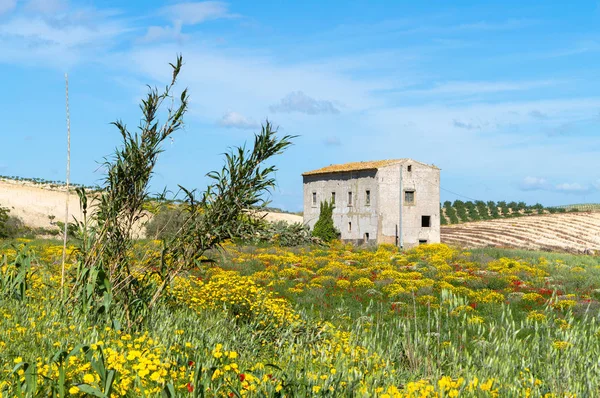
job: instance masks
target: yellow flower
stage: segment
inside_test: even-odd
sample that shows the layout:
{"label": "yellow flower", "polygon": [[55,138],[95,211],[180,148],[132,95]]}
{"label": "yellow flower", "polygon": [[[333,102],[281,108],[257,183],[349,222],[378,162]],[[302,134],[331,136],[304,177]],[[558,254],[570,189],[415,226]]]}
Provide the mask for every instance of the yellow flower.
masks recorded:
{"label": "yellow flower", "polygon": [[14,359],[14,363],[17,363],[15,364],[19,363],[23,362],[23,361],[22,357],[18,357]]}
{"label": "yellow flower", "polygon": [[312,391],[314,393],[319,393],[320,389],[321,391],[321,386],[313,386]]}
{"label": "yellow flower", "polygon": [[94,376],[90,374],[85,374],[83,378],[84,383],[90,384],[94,382],[95,380]]}
{"label": "yellow flower", "polygon": [[72,386],[69,390],[69,394],[74,395],[78,393],[79,393],[80,389],[76,386]]}

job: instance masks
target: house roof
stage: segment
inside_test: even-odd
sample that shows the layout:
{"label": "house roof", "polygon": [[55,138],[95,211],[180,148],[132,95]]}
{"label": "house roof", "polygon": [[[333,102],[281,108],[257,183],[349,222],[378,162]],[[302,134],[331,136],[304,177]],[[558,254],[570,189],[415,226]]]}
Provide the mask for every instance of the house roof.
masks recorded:
{"label": "house roof", "polygon": [[377,169],[401,163],[411,162],[431,167],[438,168],[435,166],[426,164],[407,158],[401,159],[394,159],[373,161],[353,162],[342,164],[331,165],[318,169],[306,172],[301,175],[305,176],[322,174],[331,173],[346,172]]}

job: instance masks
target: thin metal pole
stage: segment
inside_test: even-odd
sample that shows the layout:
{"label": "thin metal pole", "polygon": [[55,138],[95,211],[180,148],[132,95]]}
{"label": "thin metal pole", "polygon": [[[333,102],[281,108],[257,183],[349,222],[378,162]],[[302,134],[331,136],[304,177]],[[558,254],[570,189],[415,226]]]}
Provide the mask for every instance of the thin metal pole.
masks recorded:
{"label": "thin metal pole", "polygon": [[61,274],[61,290],[64,294],[65,265],[66,259],[66,252],[67,236],[69,215],[70,175],[70,124],[69,101],[69,97],[68,74],[65,73],[66,91],[66,111],[67,133],[67,155],[66,178],[66,191],[65,214],[63,237],[62,267]]}

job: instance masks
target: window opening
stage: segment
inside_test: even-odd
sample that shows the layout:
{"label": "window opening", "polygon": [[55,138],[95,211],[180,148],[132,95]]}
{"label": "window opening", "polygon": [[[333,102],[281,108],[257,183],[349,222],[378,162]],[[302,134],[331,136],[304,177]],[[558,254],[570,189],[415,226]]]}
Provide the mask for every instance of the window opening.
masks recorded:
{"label": "window opening", "polygon": [[423,239],[420,239],[419,241],[419,245],[426,244],[427,244],[428,241]]}
{"label": "window opening", "polygon": [[369,233],[365,233],[365,242],[369,242]]}
{"label": "window opening", "polygon": [[405,204],[414,204],[415,202],[415,191],[405,191]]}
{"label": "window opening", "polygon": [[334,204],[335,204],[336,194],[337,193],[333,192],[331,194],[331,203]]}
{"label": "window opening", "polygon": [[410,172],[412,171],[412,165],[408,165],[407,167],[407,171]]}
{"label": "window opening", "polygon": [[371,201],[371,195],[370,190],[366,190],[366,205],[369,206]]}
{"label": "window opening", "polygon": [[318,193],[314,192],[312,194],[312,204],[315,205],[317,204],[317,194]]}
{"label": "window opening", "polygon": [[348,206],[352,206],[352,202],[353,196],[351,191],[349,192],[348,193]]}
{"label": "window opening", "polygon": [[352,224],[350,221],[348,224],[348,232],[351,232],[352,230]]}
{"label": "window opening", "polygon": [[422,221],[421,226],[424,227],[431,227],[431,216],[424,215],[423,217],[422,215]]}

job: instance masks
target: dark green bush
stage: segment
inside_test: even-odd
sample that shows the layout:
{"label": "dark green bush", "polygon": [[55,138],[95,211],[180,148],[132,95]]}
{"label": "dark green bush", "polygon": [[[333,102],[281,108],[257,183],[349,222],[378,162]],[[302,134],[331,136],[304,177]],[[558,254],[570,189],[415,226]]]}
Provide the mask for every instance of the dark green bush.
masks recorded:
{"label": "dark green bush", "polygon": [[331,202],[321,202],[320,207],[320,213],[318,221],[316,223],[312,232],[312,235],[319,238],[325,242],[329,242],[335,239],[339,239],[340,233],[335,227],[333,220],[333,212],[334,204]]}

